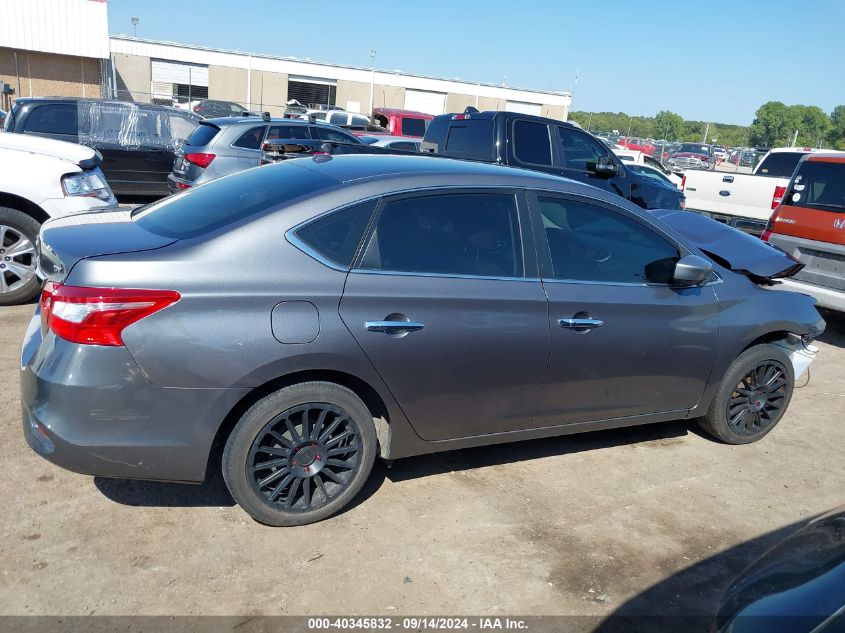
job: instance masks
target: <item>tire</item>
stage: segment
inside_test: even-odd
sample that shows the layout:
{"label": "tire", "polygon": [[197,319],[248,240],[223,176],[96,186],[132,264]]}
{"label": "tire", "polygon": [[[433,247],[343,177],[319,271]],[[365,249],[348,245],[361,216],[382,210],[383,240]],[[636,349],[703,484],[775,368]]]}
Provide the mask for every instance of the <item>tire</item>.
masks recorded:
{"label": "tire", "polygon": [[770,432],[782,418],[791,400],[795,381],[792,365],[786,353],[779,347],[769,344],[761,344],[748,349],[738,356],[727,370],[705,416],[698,421],[705,431],[723,442],[736,445],[752,443],[759,440]]}
{"label": "tire", "polygon": [[[349,504],[363,486],[372,469],[377,451],[377,439],[371,413],[359,397],[347,388],[329,382],[306,382],[283,388],[260,399],[243,414],[225,444],[222,462],[223,477],[235,501],[258,522],[272,526],[292,526],[309,524],[328,518]],[[304,422],[307,415],[307,439]]]}
{"label": "tire", "polygon": [[4,306],[25,303],[35,298],[40,293],[40,284],[35,274],[36,255],[34,248],[41,224],[25,213],[16,209],[0,206],[0,305]]}

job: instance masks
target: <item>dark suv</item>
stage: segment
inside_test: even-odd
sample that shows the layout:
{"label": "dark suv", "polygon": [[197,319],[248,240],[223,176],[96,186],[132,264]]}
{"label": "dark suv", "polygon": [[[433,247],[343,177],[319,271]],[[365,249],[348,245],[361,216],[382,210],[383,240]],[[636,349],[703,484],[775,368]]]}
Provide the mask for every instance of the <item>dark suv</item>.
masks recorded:
{"label": "dark suv", "polygon": [[101,168],[115,195],[162,196],[168,194],[167,179],[177,150],[194,129],[201,118],[196,114],[166,106],[95,99],[51,98],[19,98],[14,102],[5,131],[29,134],[82,144],[98,150],[103,157]]}
{"label": "dark suv", "polygon": [[220,177],[261,165],[261,145],[266,141],[287,141],[318,140],[362,145],[357,136],[337,127],[320,122],[285,118],[273,119],[266,115],[262,117],[227,117],[201,121],[179,152],[172,166],[172,172],[168,178],[168,186],[171,193],[186,189]]}
{"label": "dark suv", "polygon": [[435,117],[427,129],[420,150],[431,154],[502,164],[555,174],[590,184],[621,196],[646,209],[660,208],[673,209],[683,208],[684,196],[675,187],[645,177],[629,169],[606,145],[590,134],[569,123],[547,118],[502,111],[474,112],[468,111],[462,114],[448,114]]}

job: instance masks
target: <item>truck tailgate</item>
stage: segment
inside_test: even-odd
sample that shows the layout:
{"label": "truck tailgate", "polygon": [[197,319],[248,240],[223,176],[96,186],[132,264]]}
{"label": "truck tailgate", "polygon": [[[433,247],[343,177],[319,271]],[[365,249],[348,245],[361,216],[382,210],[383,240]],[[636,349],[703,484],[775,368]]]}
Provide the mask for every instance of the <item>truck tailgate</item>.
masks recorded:
{"label": "truck tailgate", "polygon": [[749,174],[699,171],[690,170],[685,173],[686,180],[684,189],[687,209],[759,220],[765,223],[771,215],[771,206],[776,187],[780,186],[785,187],[789,180]]}

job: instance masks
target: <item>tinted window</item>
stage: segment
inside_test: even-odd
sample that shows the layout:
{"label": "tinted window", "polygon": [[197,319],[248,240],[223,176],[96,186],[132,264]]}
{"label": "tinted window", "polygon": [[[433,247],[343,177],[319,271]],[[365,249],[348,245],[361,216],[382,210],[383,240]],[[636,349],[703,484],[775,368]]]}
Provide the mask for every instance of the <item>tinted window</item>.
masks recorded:
{"label": "tinted window", "polygon": [[551,165],[551,147],[549,137],[548,124],[525,121],[515,121],[514,126],[514,153],[517,160],[523,163],[543,165]]}
{"label": "tinted window", "polygon": [[371,216],[377,204],[377,200],[366,202],[323,216],[301,228],[296,232],[297,237],[318,253],[336,264],[347,267],[351,266]]}
{"label": "tinted window", "polygon": [[132,215],[136,223],[144,229],[156,234],[179,239],[186,239],[207,233],[303,195],[336,185],[336,181],[309,170],[283,163],[270,167],[244,171],[235,178],[224,178],[212,181],[203,186],[135,210]]}
{"label": "tinted window", "polygon": [[600,158],[608,156],[607,150],[598,142],[586,134],[570,128],[558,127],[558,132],[561,145],[562,163],[565,168],[586,171],[590,165],[594,166]]}
{"label": "tinted window", "polygon": [[334,112],[330,114],[328,122],[334,125],[346,125],[348,118],[345,113]]}
{"label": "tinted window", "polygon": [[270,127],[267,136],[267,140],[284,139],[310,139],[311,137],[307,125],[277,125]]}
{"label": "tinted window", "polygon": [[550,197],[539,197],[539,203],[552,261],[554,278],[580,281],[630,283],[669,283],[679,256],[676,248],[652,230],[636,221],[618,213],[582,202]]}
{"label": "tinted window", "polygon": [[425,135],[427,121],[423,119],[409,118],[402,118],[402,127],[401,134],[408,136],[414,136],[421,137]]}
{"label": "tinted window", "polygon": [[695,153],[710,156],[710,150],[709,146],[705,145],[697,144],[693,144],[683,143],[677,151],[681,153]]}
{"label": "tinted window", "polygon": [[515,201],[513,195],[468,193],[425,196],[390,201],[384,206],[362,261],[362,268],[406,272],[513,277],[522,275],[522,259]]}
{"label": "tinted window", "polygon": [[41,105],[35,108],[26,119],[25,131],[69,135],[78,135],[78,120],[77,103]]}
{"label": "tinted window", "polygon": [[794,171],[805,152],[777,152],[771,153],[761,163],[757,171],[758,174],[763,175],[782,178],[791,178]]}
{"label": "tinted window", "polygon": [[235,147],[254,150],[260,149],[265,130],[265,126],[256,126],[243,133],[233,145]]}
{"label": "tinted window", "polygon": [[418,144],[413,142],[407,141],[399,141],[388,144],[387,147],[398,150],[407,151],[418,151]]}
{"label": "tinted window", "polygon": [[319,139],[329,141],[347,143],[361,143],[355,136],[346,133],[338,129],[325,126],[315,126],[311,128],[313,134],[314,132]]}
{"label": "tinted window", "polygon": [[[489,120],[466,120],[464,121],[454,121],[449,129],[446,142],[445,153],[453,156],[470,159],[490,161],[494,159],[494,147],[495,143],[493,122]],[[442,146],[439,152],[443,152]]]}
{"label": "tinted window", "polygon": [[789,203],[794,206],[815,208],[826,211],[845,212],[845,163],[811,162],[806,160],[801,166],[790,191],[799,193],[801,197],[799,201]]}
{"label": "tinted window", "polygon": [[200,123],[189,136],[187,140],[187,145],[198,146],[206,145],[211,142],[220,130],[218,127],[205,123]]}

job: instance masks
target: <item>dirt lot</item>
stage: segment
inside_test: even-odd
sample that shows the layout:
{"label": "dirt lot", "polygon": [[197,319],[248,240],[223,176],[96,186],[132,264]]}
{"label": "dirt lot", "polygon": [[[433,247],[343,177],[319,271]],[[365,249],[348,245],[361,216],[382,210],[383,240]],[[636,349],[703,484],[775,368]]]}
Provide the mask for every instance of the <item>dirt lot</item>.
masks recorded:
{"label": "dirt lot", "polygon": [[21,436],[17,385],[19,343],[33,307],[0,308],[0,461],[4,465],[0,488],[4,509],[0,523],[0,614],[568,614],[709,613],[733,574],[804,520],[845,502],[845,380],[845,321],[830,321],[808,386],[797,391],[782,425],[759,444],[736,448],[714,443],[683,422],[415,458],[377,466],[370,484],[353,508],[318,525],[277,530],[256,524],[234,505],[219,477],[200,487],[95,479],[63,471],[33,454]]}

